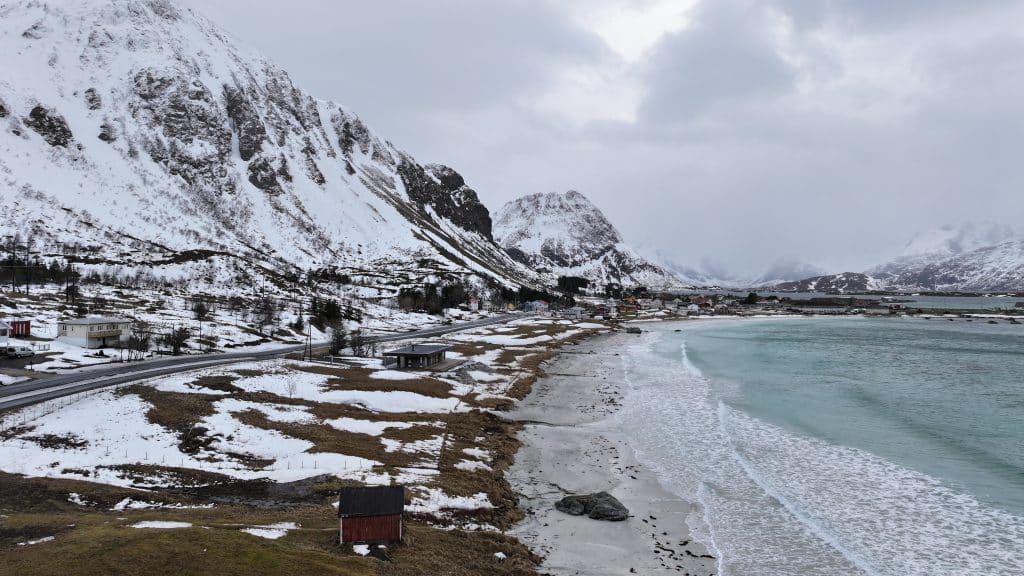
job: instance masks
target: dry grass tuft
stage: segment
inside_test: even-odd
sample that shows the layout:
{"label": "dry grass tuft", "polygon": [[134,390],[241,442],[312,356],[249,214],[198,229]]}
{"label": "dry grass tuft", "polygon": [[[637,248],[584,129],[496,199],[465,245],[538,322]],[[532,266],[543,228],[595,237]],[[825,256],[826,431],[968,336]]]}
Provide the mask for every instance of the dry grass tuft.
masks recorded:
{"label": "dry grass tuft", "polygon": [[211,395],[160,391],[149,386],[133,385],[117,391],[121,394],[136,394],[153,406],[145,415],[149,421],[164,427],[170,431],[176,433],[179,439],[179,448],[186,453],[193,454],[208,446],[214,440],[205,435],[209,431],[198,425],[203,419],[216,413],[212,404],[223,397]]}
{"label": "dry grass tuft", "polygon": [[325,389],[344,391],[356,390],[361,391],[405,391],[438,398],[446,398],[451,396],[451,386],[446,382],[432,378],[426,377],[404,380],[396,380],[378,379],[371,376],[374,370],[363,368],[350,368],[342,371],[342,377],[331,377],[324,385]]}

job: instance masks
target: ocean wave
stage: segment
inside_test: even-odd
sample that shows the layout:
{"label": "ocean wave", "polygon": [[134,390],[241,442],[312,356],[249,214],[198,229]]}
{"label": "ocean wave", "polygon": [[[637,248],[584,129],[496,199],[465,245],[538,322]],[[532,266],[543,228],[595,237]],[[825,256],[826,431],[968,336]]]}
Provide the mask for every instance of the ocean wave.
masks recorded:
{"label": "ocean wave", "polygon": [[859,449],[834,445],[817,439],[800,436],[761,421],[722,403],[719,410],[721,426],[746,473],[814,532],[870,574],[915,575],[1024,574],[1024,519],[980,503],[975,497],[951,489],[937,479],[906,468]]}

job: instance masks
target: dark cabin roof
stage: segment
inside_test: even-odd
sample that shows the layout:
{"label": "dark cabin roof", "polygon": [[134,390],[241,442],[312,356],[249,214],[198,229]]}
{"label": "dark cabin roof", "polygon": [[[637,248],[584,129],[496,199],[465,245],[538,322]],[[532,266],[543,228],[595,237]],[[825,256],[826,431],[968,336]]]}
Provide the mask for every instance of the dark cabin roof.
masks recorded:
{"label": "dark cabin roof", "polygon": [[338,512],[338,517],[370,516],[393,515],[402,513],[404,508],[405,495],[403,486],[375,486],[371,487],[359,487],[341,488],[340,493]]}
{"label": "dark cabin roof", "polygon": [[436,344],[416,344],[389,351],[383,353],[384,356],[425,356],[451,349],[452,346]]}

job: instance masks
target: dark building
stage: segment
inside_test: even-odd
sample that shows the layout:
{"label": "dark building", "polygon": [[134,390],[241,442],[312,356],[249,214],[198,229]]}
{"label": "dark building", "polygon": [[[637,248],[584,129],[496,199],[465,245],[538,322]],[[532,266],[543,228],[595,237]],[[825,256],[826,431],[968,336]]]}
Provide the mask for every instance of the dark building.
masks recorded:
{"label": "dark building", "polygon": [[386,365],[392,365],[392,357],[397,368],[424,368],[438,364],[445,360],[445,354],[451,347],[446,345],[430,344],[414,344],[409,346],[382,353]]}
{"label": "dark building", "polygon": [[404,486],[376,486],[345,488],[341,489],[338,508],[339,526],[339,543],[388,543],[402,541],[402,516],[405,498]]}

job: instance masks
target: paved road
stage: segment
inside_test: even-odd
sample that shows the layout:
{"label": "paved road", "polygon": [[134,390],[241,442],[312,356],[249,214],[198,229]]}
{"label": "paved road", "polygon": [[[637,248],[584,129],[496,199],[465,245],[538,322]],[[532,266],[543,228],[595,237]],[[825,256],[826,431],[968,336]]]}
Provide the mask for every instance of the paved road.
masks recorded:
{"label": "paved road", "polygon": [[[0,387],[0,412],[17,408],[94,389],[201,368],[279,357],[304,350],[306,345],[293,345],[259,352],[237,352],[218,354],[168,357],[136,363],[107,365],[77,372]],[[431,337],[471,328],[507,322],[524,316],[512,314],[505,314],[489,318],[394,334],[368,335],[367,340],[372,343],[377,343],[415,338]],[[315,343],[313,348],[322,347],[327,343]]]}

